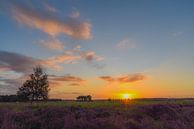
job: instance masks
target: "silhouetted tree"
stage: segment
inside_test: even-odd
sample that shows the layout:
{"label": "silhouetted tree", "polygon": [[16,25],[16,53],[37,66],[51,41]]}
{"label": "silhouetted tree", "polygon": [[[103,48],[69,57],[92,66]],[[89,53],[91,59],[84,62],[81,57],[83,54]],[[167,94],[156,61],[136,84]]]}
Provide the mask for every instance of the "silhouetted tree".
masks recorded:
{"label": "silhouetted tree", "polygon": [[34,73],[30,75],[30,79],[29,80],[25,80],[27,81],[20,87],[18,93],[17,91],[18,96],[19,96],[24,99],[26,99],[26,98],[32,102],[32,101],[37,100],[35,101],[40,100],[46,100],[48,99],[49,85],[49,84],[46,73],[44,73],[42,68],[39,66],[38,66],[33,69]]}
{"label": "silhouetted tree", "polygon": [[87,98],[88,101],[91,101],[92,100],[92,96],[90,95],[88,95]]}
{"label": "silhouetted tree", "polygon": [[79,96],[76,98],[78,102],[79,101],[92,101],[92,96],[90,95],[86,95],[88,96]]}
{"label": "silhouetted tree", "polygon": [[18,96],[16,95],[1,95],[0,98],[0,102],[14,102],[19,101]]}

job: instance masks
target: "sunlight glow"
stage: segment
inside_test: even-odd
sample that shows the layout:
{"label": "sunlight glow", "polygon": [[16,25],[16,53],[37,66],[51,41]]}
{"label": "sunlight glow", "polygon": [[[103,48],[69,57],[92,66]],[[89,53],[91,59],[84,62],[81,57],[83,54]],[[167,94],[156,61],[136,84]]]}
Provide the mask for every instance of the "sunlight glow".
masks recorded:
{"label": "sunlight glow", "polygon": [[123,93],[122,95],[121,93],[121,98],[124,99],[132,99],[132,94],[127,93]]}

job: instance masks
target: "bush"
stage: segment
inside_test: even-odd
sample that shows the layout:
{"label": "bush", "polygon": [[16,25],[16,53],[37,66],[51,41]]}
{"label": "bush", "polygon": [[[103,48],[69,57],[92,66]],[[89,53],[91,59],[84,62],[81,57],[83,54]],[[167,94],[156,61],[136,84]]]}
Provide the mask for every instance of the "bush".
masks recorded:
{"label": "bush", "polygon": [[193,129],[194,125],[193,120],[194,122],[193,112],[194,114],[194,106],[184,107],[186,106],[170,105],[148,105],[146,106],[138,106],[134,108],[129,108],[124,110],[123,107],[117,108],[110,107],[108,108],[92,108],[70,107],[49,107],[39,108],[35,110],[29,107],[22,111],[17,112],[12,109],[6,108],[0,108],[0,129]]}

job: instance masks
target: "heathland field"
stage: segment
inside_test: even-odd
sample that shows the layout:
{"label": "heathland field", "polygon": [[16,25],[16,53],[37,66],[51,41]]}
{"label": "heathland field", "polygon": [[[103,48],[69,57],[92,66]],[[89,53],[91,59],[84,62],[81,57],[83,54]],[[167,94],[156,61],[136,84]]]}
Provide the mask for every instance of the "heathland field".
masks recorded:
{"label": "heathland field", "polygon": [[74,101],[39,102],[29,103],[14,102],[16,103],[0,103],[0,129],[194,129],[194,100],[180,99],[182,100],[169,99],[171,100],[163,99],[141,99],[139,100],[109,101],[78,102]]}

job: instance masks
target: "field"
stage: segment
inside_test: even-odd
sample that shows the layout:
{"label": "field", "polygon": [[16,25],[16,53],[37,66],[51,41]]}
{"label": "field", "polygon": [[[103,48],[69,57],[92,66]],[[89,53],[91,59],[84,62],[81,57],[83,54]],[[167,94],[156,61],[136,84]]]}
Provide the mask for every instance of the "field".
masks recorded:
{"label": "field", "polygon": [[182,99],[173,99],[169,100],[165,99],[141,99],[139,100],[117,101],[101,101],[85,102],[67,101],[47,102],[25,103],[18,102],[12,103],[0,103],[0,129],[194,129],[194,100]]}

